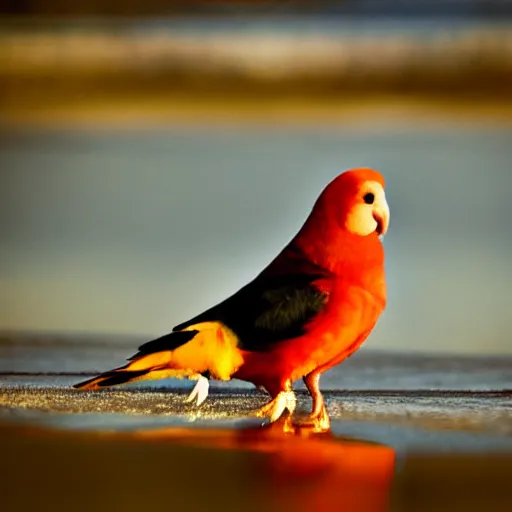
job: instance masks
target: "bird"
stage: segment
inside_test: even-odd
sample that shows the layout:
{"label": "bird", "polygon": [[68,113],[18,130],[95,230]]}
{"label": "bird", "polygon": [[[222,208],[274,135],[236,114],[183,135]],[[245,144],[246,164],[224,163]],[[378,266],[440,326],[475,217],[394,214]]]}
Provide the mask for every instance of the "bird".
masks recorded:
{"label": "bird", "polygon": [[293,417],[297,402],[293,387],[294,382],[302,379],[312,399],[312,410],[299,422],[319,431],[330,429],[330,420],[320,388],[320,378],[323,373],[351,356],[363,343],[373,330],[386,306],[386,289],[383,236],[388,232],[390,212],[385,193],[385,181],[381,173],[371,168],[354,168],[338,174],[322,191],[301,228],[278,255],[254,279],[223,301],[192,318],[174,327],[170,333],[143,344],[126,364],[74,385],[75,388],[95,390],[136,381],[166,378],[186,378],[197,382],[185,401],[201,405],[208,395],[210,380],[228,381],[234,378],[249,382],[271,395],[269,400],[253,414],[271,423],[284,416]]}

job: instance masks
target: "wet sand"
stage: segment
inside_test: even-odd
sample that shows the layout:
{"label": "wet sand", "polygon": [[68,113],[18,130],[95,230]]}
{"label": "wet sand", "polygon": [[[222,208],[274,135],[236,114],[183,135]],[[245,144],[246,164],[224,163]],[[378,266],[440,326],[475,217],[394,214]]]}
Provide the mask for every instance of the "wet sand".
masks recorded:
{"label": "wet sand", "polygon": [[[352,441],[333,441],[328,438],[309,439],[293,438],[282,439],[282,434],[258,430],[212,430],[194,433],[186,429],[116,433],[103,432],[85,433],[3,427],[1,431],[4,461],[8,462],[10,472],[1,479],[4,489],[2,501],[7,504],[7,510],[35,510],[43,501],[54,510],[141,510],[145,509],[228,510],[316,510],[337,506],[369,510],[385,510],[394,466],[394,453],[389,448]],[[340,491],[335,484],[343,481],[346,487]]]}
{"label": "wet sand", "polygon": [[359,439],[329,435],[282,435],[278,425],[274,428],[248,427],[237,429],[194,429],[184,428],[138,429],[128,432],[63,430],[4,424],[0,426],[3,467],[0,488],[5,511],[34,510],[43,506],[56,510],[118,510],[135,511],[144,509],[231,510],[362,510],[366,511],[453,510],[507,510],[510,494],[507,484],[512,468],[512,456],[502,454],[412,454],[401,461],[392,448]]}

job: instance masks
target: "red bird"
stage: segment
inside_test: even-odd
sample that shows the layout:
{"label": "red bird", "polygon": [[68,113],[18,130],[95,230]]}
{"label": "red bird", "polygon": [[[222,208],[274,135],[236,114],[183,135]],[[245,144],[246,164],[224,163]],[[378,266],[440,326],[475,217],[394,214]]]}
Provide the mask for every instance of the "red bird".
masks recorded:
{"label": "red bird", "polygon": [[251,382],[267,391],[272,399],[256,412],[256,416],[277,420],[287,408],[292,414],[297,403],[291,385],[302,377],[313,401],[312,413],[304,421],[320,430],[329,429],[329,419],[319,385],[320,375],[353,354],[370,334],[386,304],[384,253],[380,238],[388,229],[389,211],[384,192],[384,179],[376,170],[361,168],[344,172],[332,181],[321,194],[302,228],[275,259],[252,281],[226,300],[173,329],[171,333],[142,345],[126,365],[74,386],[78,388],[94,389],[141,380],[171,377],[199,380],[187,400],[197,399],[198,406],[208,395],[208,379],[228,380],[235,378]]}

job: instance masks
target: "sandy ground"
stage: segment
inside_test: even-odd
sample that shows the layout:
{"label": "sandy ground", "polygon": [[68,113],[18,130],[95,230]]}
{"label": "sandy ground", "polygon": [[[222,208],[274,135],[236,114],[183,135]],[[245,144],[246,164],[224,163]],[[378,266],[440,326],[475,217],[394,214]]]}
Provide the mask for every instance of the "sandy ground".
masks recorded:
{"label": "sandy ground", "polygon": [[[449,433],[463,432],[482,435],[480,443],[482,447],[507,448],[512,451],[512,409],[510,391],[495,392],[433,391],[385,391],[379,390],[355,391],[324,391],[326,402],[332,420],[342,422],[377,422],[411,430],[418,429]],[[175,418],[190,422],[229,420],[243,420],[250,417],[252,411],[264,404],[267,399],[266,394],[246,389],[213,390],[206,402],[200,408],[184,403],[187,390],[151,389],[111,389],[95,392],[53,387],[0,386],[0,417],[19,417],[21,411],[28,413],[32,411],[70,415],[91,415],[103,413],[117,415],[110,423],[111,427],[118,428],[122,415],[129,419],[146,417],[160,422]],[[410,439],[408,448],[431,447],[427,438]],[[309,400],[305,392],[298,392],[300,411],[306,411],[309,406]],[[396,445],[395,435],[389,434],[389,438],[378,437],[381,441]],[[62,415],[58,422],[77,427],[80,421],[64,422]],[[130,423],[125,419],[121,424],[130,428]],[[109,425],[108,420],[102,419],[103,425]],[[474,441],[468,441],[475,447]]]}

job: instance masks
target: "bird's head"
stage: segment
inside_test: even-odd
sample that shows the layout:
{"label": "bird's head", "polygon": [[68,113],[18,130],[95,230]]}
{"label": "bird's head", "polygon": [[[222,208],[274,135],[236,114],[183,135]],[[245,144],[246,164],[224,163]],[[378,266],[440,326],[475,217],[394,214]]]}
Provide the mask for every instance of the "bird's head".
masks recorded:
{"label": "bird's head", "polygon": [[301,229],[290,243],[294,253],[300,253],[317,265],[334,272],[347,272],[347,268],[365,269],[365,274],[375,281],[378,277],[370,273],[371,268],[381,272],[384,261],[384,248],[379,239],[388,231],[390,213],[384,191],[385,183],[381,174],[375,170],[364,168],[359,168],[346,171],[338,176],[327,185],[317,200],[312,211]]}
{"label": "bird's head", "polygon": [[379,237],[384,235],[389,228],[390,213],[385,194],[385,182],[381,174],[374,170],[366,168],[359,168],[347,171],[341,174],[330,183],[324,190],[318,200],[314,208],[321,211],[323,216],[330,224],[334,221],[337,227],[354,235],[365,237],[376,233]]}

